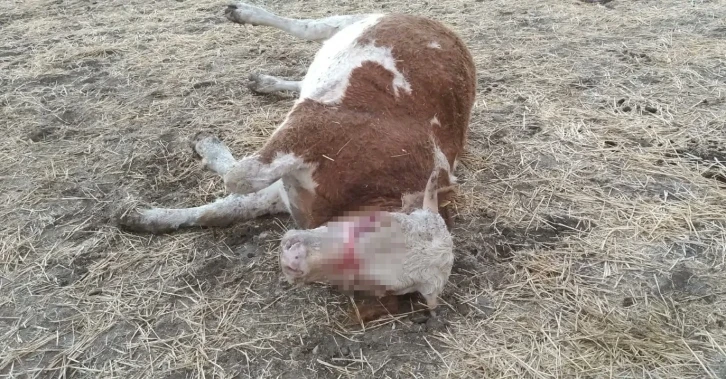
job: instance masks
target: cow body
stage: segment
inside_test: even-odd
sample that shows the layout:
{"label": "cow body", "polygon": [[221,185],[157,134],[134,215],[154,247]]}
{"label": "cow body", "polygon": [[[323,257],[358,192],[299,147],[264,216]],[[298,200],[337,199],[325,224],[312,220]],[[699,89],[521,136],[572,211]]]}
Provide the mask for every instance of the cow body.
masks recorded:
{"label": "cow body", "polygon": [[[438,166],[442,171],[438,184],[440,188],[450,186],[456,180],[452,174],[466,142],[470,114],[475,98],[475,66],[468,49],[456,35],[440,23],[422,17],[406,15],[370,15],[336,16],[317,20],[298,20],[280,17],[260,8],[238,3],[226,9],[227,18],[238,23],[277,27],[303,39],[322,41],[322,45],[301,82],[257,74],[250,75],[250,88],[257,93],[271,93],[284,90],[298,92],[299,96],[284,120],[260,149],[252,155],[236,160],[223,143],[211,135],[200,134],[195,141],[195,149],[208,167],[222,176],[230,196],[196,208],[175,209],[155,208],[126,213],[121,219],[121,225],[134,230],[160,233],[191,226],[221,226],[273,213],[289,213],[300,229],[315,228],[352,212],[364,210],[400,211],[402,196],[422,192],[433,169]],[[447,201],[446,196],[439,196],[439,202]]]}

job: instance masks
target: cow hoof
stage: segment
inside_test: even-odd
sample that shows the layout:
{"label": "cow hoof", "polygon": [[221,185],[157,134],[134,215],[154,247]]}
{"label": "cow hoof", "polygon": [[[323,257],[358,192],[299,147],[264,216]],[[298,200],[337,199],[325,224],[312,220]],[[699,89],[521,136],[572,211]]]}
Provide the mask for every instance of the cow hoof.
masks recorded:
{"label": "cow hoof", "polygon": [[118,213],[115,217],[117,227],[122,230],[133,233],[143,233],[154,234],[156,235],[169,233],[177,230],[178,228],[165,223],[151,220],[144,216],[144,211],[139,209],[134,208]]}
{"label": "cow hoof", "polygon": [[253,73],[248,76],[248,82],[247,87],[253,92],[257,94],[266,94],[270,93],[272,88],[274,88],[278,81],[273,77],[259,73]]}
{"label": "cow hoof", "polygon": [[200,158],[205,158],[205,151],[209,150],[207,147],[211,145],[216,146],[223,144],[216,136],[210,133],[203,131],[199,131],[189,140],[189,144],[193,151],[195,155]]}
{"label": "cow hoof", "polygon": [[261,16],[269,13],[261,8],[247,4],[241,3],[234,3],[228,5],[224,12],[226,18],[232,22],[244,25],[248,24],[254,26],[259,25],[259,20]]}
{"label": "cow hoof", "polygon": [[146,232],[141,214],[135,209],[131,209],[123,212],[119,212],[114,218],[118,227],[123,230],[131,232]]}
{"label": "cow hoof", "polygon": [[141,232],[146,231],[142,216],[137,207],[138,203],[129,198],[118,203],[118,206],[113,213],[112,218],[116,225],[119,229],[131,232]]}

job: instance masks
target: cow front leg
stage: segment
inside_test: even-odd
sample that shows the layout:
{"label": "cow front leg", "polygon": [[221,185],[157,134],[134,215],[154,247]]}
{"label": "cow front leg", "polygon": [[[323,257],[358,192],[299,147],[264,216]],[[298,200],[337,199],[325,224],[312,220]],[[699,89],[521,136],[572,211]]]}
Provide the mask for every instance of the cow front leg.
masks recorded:
{"label": "cow front leg", "polygon": [[204,132],[199,132],[191,139],[191,144],[195,152],[202,158],[202,162],[204,166],[222,177],[227,173],[235,162],[235,158],[225,144],[215,136]]}
{"label": "cow front leg", "polygon": [[131,210],[117,216],[119,228],[129,231],[157,234],[168,233],[182,228],[199,227],[224,227],[235,223],[250,220],[265,215],[284,213],[289,213],[289,206],[281,179],[272,185],[260,191],[244,195],[232,194],[205,205],[189,208],[153,208],[141,210]]}

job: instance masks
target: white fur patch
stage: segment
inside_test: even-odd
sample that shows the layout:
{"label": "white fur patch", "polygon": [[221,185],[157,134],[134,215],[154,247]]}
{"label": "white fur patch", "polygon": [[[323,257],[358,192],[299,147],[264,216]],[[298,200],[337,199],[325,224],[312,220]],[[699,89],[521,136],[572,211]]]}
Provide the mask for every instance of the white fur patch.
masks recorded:
{"label": "white fur patch", "polygon": [[453,174],[450,166],[448,160],[443,152],[438,145],[434,144],[434,159],[435,167],[446,170],[449,175],[449,180],[451,184],[456,183],[457,179]]}
{"label": "white fur patch", "polygon": [[288,213],[292,212],[291,211],[289,196],[288,195],[284,188],[284,186],[282,180],[280,179],[267,188],[266,191],[278,191]]}
{"label": "white fur patch", "polygon": [[435,167],[441,169],[445,169],[446,171],[450,171],[450,166],[447,159],[445,155],[438,145],[435,145],[434,150],[434,155]]}
{"label": "white fur patch", "polygon": [[328,104],[336,104],[341,101],[349,84],[350,77],[353,70],[361,66],[366,61],[375,62],[391,72],[394,76],[392,86],[395,95],[398,96],[400,90],[410,93],[412,88],[402,73],[398,70],[390,47],[377,47],[372,43],[368,45],[361,45],[358,40],[363,33],[379,22],[383,15],[371,15],[346,27],[327,40],[319,50],[310,66],[301,86],[300,99],[309,99]]}
{"label": "white fur patch", "polygon": [[[310,191],[314,191],[318,184],[313,180],[312,175],[315,169],[314,165],[307,163],[301,158],[291,153],[278,153],[269,166],[272,172],[277,172],[288,171],[283,175],[289,175],[295,178],[303,188]],[[291,167],[295,167],[291,172],[286,170]],[[288,197],[286,193],[284,197]]]}
{"label": "white fur patch", "polygon": [[441,49],[441,45],[436,41],[431,41],[427,46],[427,47],[437,49]]}
{"label": "white fur patch", "polygon": [[430,124],[433,126],[441,126],[441,124],[436,115],[430,120]]}

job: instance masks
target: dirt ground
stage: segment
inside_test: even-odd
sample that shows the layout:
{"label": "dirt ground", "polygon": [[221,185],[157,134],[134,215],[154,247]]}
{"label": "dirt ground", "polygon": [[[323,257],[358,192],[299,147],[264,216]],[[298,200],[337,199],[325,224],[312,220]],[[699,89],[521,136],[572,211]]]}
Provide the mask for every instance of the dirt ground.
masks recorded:
{"label": "dirt ground", "polygon": [[160,236],[126,233],[115,226],[113,214],[131,200],[142,206],[187,207],[203,204],[225,194],[219,178],[201,167],[186,141],[201,129],[216,134],[240,157],[261,145],[292,105],[294,96],[255,96],[245,88],[247,74],[254,71],[300,79],[318,46],[269,28],[236,26],[223,19],[224,2],[182,1],[0,0],[0,218],[0,375],[15,378],[314,378],[318,377],[657,378],[726,378],[726,33],[726,5],[723,1],[673,0],[610,1],[604,5],[575,0],[357,1],[255,1],[282,15],[310,17],[384,10],[426,15],[447,23],[463,37],[475,57],[478,70],[478,100],[473,115],[468,153],[457,172],[462,184],[455,227],[456,263],[437,319],[420,312],[385,318],[362,328],[345,322],[350,299],[321,285],[295,289],[281,281],[276,259],[277,241],[290,219],[268,218],[224,228],[187,230]]}

